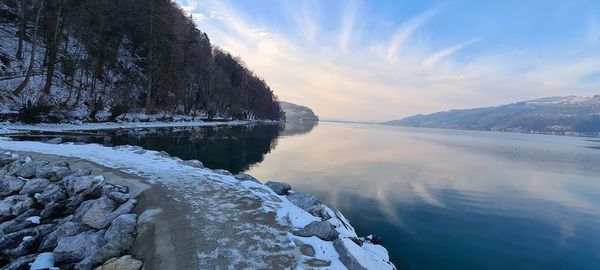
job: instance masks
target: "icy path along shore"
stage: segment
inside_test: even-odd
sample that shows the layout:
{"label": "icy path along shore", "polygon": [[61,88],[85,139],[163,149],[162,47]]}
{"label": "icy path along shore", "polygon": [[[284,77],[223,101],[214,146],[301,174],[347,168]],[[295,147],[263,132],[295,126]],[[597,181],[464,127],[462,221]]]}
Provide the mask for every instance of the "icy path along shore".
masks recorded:
{"label": "icy path along shore", "polygon": [[[161,206],[161,201],[155,202],[163,211],[163,222],[177,222],[167,217],[185,217],[186,223],[175,229],[178,233],[171,237],[167,246],[173,245],[178,258],[185,258],[190,262],[175,261],[164,253],[156,252],[154,262],[144,259],[146,269],[341,269],[396,269],[389,261],[388,254],[384,247],[373,243],[367,238],[358,238],[353,229],[341,213],[307,197],[303,200],[291,202],[293,196],[302,194],[290,191],[290,196],[278,195],[268,187],[247,176],[235,177],[225,171],[202,168],[201,163],[170,157],[166,154],[131,146],[107,147],[95,144],[76,145],[71,143],[59,144],[12,140],[0,137],[0,149],[12,151],[22,151],[84,159],[112,169],[139,176],[154,187],[159,187],[165,198],[170,198],[175,204]],[[334,238],[324,240],[318,229],[315,237],[310,235],[311,231],[306,228],[320,227],[323,223],[337,231]],[[144,196],[151,198],[154,194],[150,188]],[[310,213],[302,209],[308,207],[319,210]],[[156,246],[164,246],[160,243],[152,243]]]}

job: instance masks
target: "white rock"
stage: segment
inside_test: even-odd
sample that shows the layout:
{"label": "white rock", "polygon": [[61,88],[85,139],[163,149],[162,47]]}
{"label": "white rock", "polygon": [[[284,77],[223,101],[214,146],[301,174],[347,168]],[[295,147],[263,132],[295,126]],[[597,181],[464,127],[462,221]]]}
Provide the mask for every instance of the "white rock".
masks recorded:
{"label": "white rock", "polygon": [[54,267],[55,260],[54,256],[52,252],[44,252],[46,253],[41,253],[37,256],[35,260],[31,265],[30,270],[35,270],[50,269]]}

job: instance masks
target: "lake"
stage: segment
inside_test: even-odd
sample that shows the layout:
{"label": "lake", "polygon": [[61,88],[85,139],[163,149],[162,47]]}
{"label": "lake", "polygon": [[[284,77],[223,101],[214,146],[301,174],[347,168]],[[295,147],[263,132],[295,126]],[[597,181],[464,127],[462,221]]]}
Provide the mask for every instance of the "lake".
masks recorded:
{"label": "lake", "polygon": [[109,145],[131,144],[164,151],[184,159],[200,159],[207,167],[228,169],[234,173],[245,171],[264,181],[273,180],[290,183],[294,189],[313,193],[323,201],[336,207],[351,221],[359,235],[378,234],[382,237],[393,261],[400,269],[600,269],[600,139],[505,133],[425,129],[372,125],[321,122],[317,125],[288,125],[285,129],[275,126],[200,128],[119,132],[93,139]]}

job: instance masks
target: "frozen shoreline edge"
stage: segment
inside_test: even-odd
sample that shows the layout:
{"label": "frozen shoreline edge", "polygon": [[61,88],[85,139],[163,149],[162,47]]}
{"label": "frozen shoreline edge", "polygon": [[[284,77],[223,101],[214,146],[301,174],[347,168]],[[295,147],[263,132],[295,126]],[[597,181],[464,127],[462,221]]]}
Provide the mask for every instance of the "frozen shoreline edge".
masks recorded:
{"label": "frozen shoreline edge", "polygon": [[[0,149],[12,151],[25,151],[53,155],[66,156],[89,161],[105,167],[116,169],[126,173],[143,176],[140,172],[147,170],[133,165],[129,167],[120,166],[119,162],[126,162],[128,158],[140,157],[142,164],[145,157],[169,163],[173,166],[184,166],[186,170],[197,170],[204,176],[216,176],[225,183],[249,190],[262,200],[262,210],[275,212],[279,223],[290,226],[293,230],[288,234],[290,241],[311,245],[314,250],[322,250],[323,254],[314,257],[318,259],[331,262],[330,267],[334,269],[395,269],[389,258],[387,251],[383,246],[371,243],[368,238],[359,238],[350,224],[339,211],[332,207],[319,203],[326,214],[330,216],[326,221],[334,226],[340,237],[335,242],[322,240],[317,237],[303,237],[295,235],[294,231],[300,230],[312,222],[322,221],[323,220],[307,212],[288,200],[286,195],[277,195],[272,189],[261,183],[253,181],[251,177],[245,180],[234,176],[223,170],[212,170],[204,168],[198,161],[182,161],[181,159],[168,156],[165,152],[148,151],[136,146],[120,146],[111,148],[95,144],[75,145],[71,143],[61,144],[50,144],[38,142],[17,142],[0,137]],[[121,160],[115,160],[113,151],[118,151],[117,156],[128,156]],[[96,158],[85,154],[96,153]],[[340,249],[347,254],[340,254]]]}
{"label": "frozen shoreline edge", "polygon": [[38,124],[30,124],[3,122],[0,122],[0,135],[7,134],[21,133],[30,131],[45,132],[57,132],[80,131],[110,130],[119,129],[157,128],[176,127],[203,127],[226,126],[236,126],[260,124],[274,124],[281,123],[278,121],[264,120],[234,120],[230,121],[213,121],[209,122],[203,121],[162,121],[140,122],[107,122],[93,123],[89,122],[83,123],[70,123],[48,124],[44,123]]}

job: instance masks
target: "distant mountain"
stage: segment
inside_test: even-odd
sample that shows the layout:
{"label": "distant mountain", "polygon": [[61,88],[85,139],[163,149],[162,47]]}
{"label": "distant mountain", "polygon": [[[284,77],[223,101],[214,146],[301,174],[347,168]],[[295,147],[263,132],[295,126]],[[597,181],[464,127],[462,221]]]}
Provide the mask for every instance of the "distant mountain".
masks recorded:
{"label": "distant mountain", "polygon": [[282,101],[280,101],[280,105],[281,109],[285,114],[287,122],[294,121],[319,121],[318,116],[308,107],[291,103]]}
{"label": "distant mountain", "polygon": [[459,109],[425,115],[421,114],[383,123],[389,125],[456,129],[536,133],[570,135],[595,136],[600,135],[600,94],[593,97],[570,96],[564,97],[550,97],[498,106],[469,109]]}

